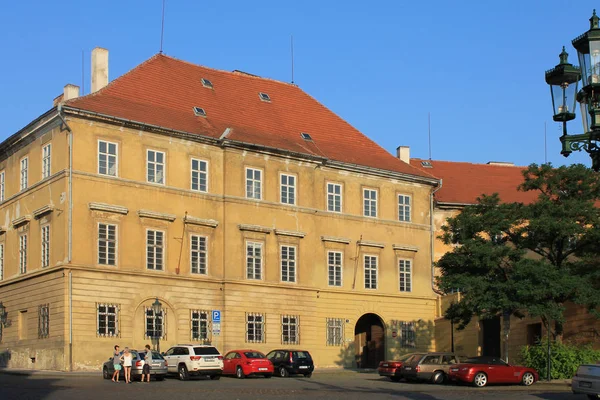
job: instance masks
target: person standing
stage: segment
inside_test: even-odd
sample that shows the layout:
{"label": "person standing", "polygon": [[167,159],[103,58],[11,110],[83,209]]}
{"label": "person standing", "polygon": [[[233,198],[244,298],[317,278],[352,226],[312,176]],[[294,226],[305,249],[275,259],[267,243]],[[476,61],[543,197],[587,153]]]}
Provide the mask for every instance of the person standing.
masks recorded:
{"label": "person standing", "polygon": [[119,376],[121,369],[121,356],[119,350],[119,346],[115,344],[114,348],[113,359],[113,364],[114,372],[112,377],[112,381],[114,382],[118,382],[119,380]]}
{"label": "person standing", "polygon": [[124,374],[126,383],[131,383],[131,373],[132,361],[133,357],[128,347],[127,346],[124,350],[122,357],[121,355],[121,359],[123,362]]}
{"label": "person standing", "polygon": [[150,370],[151,366],[150,365],[152,361],[152,351],[150,345],[146,344],[145,347],[146,353],[145,357],[145,361],[143,367],[141,379],[141,382],[144,382],[144,376],[147,376],[147,382],[150,382]]}

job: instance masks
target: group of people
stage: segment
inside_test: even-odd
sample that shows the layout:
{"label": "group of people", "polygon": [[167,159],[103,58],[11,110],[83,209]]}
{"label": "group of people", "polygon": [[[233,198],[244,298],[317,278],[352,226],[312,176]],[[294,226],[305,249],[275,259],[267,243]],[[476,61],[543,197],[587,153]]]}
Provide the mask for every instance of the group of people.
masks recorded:
{"label": "group of people", "polygon": [[[127,346],[121,354],[120,347],[116,344],[114,347],[113,362],[114,372],[112,378],[112,382],[119,382],[119,377],[121,369],[123,368],[125,381],[127,383],[131,383],[131,370],[133,359],[133,355]],[[152,351],[150,345],[146,345],[145,348],[146,353],[145,360],[142,371],[141,382],[150,382],[150,366],[152,358]]]}

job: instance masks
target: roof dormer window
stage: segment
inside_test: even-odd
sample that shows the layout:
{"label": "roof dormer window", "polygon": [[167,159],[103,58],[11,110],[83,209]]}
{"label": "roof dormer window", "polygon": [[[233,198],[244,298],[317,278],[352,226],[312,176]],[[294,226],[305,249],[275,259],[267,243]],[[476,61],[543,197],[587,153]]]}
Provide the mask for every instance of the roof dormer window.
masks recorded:
{"label": "roof dormer window", "polygon": [[301,135],[302,139],[306,140],[307,141],[312,141],[312,137],[308,133],[302,132]]}
{"label": "roof dormer window", "polygon": [[206,117],[206,112],[203,108],[199,107],[194,107],[193,109],[196,116]]}
{"label": "roof dormer window", "polygon": [[267,102],[271,102],[271,98],[270,97],[267,93],[261,92],[259,92],[259,96],[261,100]]}
{"label": "roof dormer window", "polygon": [[201,80],[203,86],[207,88],[213,89],[213,85],[211,81],[207,79],[203,78]]}

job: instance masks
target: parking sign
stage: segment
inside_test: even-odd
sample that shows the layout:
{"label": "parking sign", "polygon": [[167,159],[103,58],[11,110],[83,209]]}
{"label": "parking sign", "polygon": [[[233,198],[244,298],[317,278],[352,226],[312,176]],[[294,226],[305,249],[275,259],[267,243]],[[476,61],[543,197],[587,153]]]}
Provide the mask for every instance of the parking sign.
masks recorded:
{"label": "parking sign", "polygon": [[221,314],[220,310],[213,310],[212,313],[212,322],[221,322]]}

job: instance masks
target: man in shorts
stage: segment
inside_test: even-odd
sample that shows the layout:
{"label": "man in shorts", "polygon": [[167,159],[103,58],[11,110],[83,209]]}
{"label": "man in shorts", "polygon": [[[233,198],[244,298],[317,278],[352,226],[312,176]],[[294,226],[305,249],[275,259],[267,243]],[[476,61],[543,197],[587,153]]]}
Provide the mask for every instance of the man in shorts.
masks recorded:
{"label": "man in shorts", "polygon": [[121,369],[120,353],[118,344],[114,346],[113,360],[113,364],[114,372],[112,377],[112,381],[114,382],[118,382],[119,380],[119,376]]}
{"label": "man in shorts", "polygon": [[151,366],[150,365],[152,361],[152,351],[150,345],[147,344],[145,347],[146,352],[145,361],[143,367],[141,379],[141,382],[144,382],[144,376],[147,376],[147,382],[150,382],[150,370]]}

